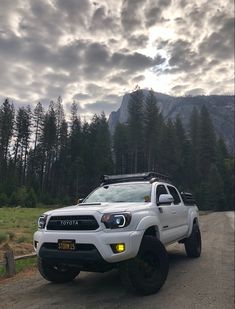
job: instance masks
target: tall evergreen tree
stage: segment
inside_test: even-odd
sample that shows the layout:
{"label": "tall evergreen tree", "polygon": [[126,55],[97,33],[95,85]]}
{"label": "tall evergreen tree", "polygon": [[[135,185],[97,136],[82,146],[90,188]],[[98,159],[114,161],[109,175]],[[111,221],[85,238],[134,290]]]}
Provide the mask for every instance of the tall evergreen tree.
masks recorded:
{"label": "tall evergreen tree", "polygon": [[153,91],[150,91],[148,97],[147,95],[144,117],[144,143],[145,147],[144,147],[146,155],[147,165],[146,167],[148,171],[153,170],[157,170],[158,160],[158,155],[160,148],[160,140],[162,125],[162,119],[160,115],[158,110],[156,98]]}
{"label": "tall evergreen tree", "polygon": [[198,110],[195,107],[192,112],[190,117],[189,128],[189,135],[191,143],[190,144],[191,148],[190,153],[191,153],[190,158],[190,165],[191,173],[189,173],[188,178],[187,176],[189,183],[189,188],[193,188],[198,183],[200,175],[199,166],[199,127],[200,123]]}
{"label": "tall evergreen tree", "polygon": [[115,160],[115,172],[118,174],[124,174],[128,172],[128,128],[126,125],[118,123],[115,129],[114,135],[113,138],[113,148]]}
{"label": "tall evergreen tree", "polygon": [[22,185],[23,184],[25,183],[25,179],[26,169],[28,150],[29,146],[31,129],[31,111],[29,106],[26,108],[22,107],[18,109],[18,111],[16,117],[15,130],[15,134],[16,140],[14,150],[14,158],[15,168],[17,172],[18,176],[18,183]]}
{"label": "tall evergreen tree", "polygon": [[144,154],[143,153],[143,116],[144,98],[142,90],[138,89],[130,95],[130,99],[128,103],[128,110],[129,118],[128,116],[129,138],[130,160],[133,163],[130,171],[135,173],[139,171],[143,168],[144,164],[143,159]]}
{"label": "tall evergreen tree", "polygon": [[210,167],[211,164],[215,163],[215,159],[216,155],[215,153],[216,141],[215,133],[214,129],[213,124],[208,111],[206,107],[204,106],[203,106],[200,112],[199,134],[199,142],[198,146],[199,152],[199,167],[200,175],[206,175],[209,173]]}
{"label": "tall evergreen tree", "polygon": [[57,138],[57,137],[56,114],[54,108],[54,104],[55,103],[51,102],[49,108],[49,109],[45,115],[44,119],[43,130],[41,140],[41,144],[44,154],[44,158],[42,162],[42,170],[41,181],[42,191],[43,191],[47,188],[50,193],[52,189],[53,178],[52,171],[52,166],[56,156]]}
{"label": "tall evergreen tree", "polygon": [[6,180],[7,176],[8,152],[9,154],[10,143],[13,135],[14,113],[14,109],[13,104],[10,104],[8,99],[6,99],[0,107],[0,183],[1,183]]}

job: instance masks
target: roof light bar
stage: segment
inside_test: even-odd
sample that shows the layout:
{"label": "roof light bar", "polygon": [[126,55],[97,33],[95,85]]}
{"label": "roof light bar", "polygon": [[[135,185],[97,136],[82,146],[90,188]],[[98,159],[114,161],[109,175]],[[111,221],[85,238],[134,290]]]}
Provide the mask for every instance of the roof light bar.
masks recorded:
{"label": "roof light bar", "polygon": [[159,181],[164,181],[171,182],[169,176],[154,172],[145,172],[143,173],[132,174],[114,175],[105,175],[101,176],[101,181],[102,185],[107,184],[123,182],[138,181],[152,181],[150,182]]}

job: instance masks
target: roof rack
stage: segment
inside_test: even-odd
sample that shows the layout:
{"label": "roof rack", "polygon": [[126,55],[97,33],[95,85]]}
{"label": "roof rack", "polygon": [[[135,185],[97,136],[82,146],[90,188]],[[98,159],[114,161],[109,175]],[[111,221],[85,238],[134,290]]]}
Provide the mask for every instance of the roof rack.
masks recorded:
{"label": "roof rack", "polygon": [[108,184],[124,182],[139,181],[149,181],[153,182],[158,181],[162,181],[171,182],[169,176],[154,172],[146,172],[142,173],[131,174],[115,175],[105,175],[101,176],[101,185]]}

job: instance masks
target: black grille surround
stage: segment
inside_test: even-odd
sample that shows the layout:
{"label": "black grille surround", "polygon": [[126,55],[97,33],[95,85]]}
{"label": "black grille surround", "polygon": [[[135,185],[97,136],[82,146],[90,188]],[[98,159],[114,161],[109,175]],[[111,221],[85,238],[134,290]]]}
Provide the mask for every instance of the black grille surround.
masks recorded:
{"label": "black grille surround", "polygon": [[49,221],[47,225],[47,230],[96,230],[100,227],[99,226],[94,216],[88,215],[74,215],[70,216],[52,216]]}

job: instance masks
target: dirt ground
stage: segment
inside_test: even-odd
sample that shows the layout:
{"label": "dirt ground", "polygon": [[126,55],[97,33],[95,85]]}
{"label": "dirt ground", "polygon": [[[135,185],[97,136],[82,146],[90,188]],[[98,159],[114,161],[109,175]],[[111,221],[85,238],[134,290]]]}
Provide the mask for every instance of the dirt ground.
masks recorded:
{"label": "dirt ground", "polygon": [[122,286],[117,272],[115,271],[103,274],[83,273],[73,282],[67,284],[59,285],[51,284],[41,278],[37,272],[30,272],[23,275],[21,274],[12,279],[5,280],[0,283],[0,307],[6,309],[10,308],[15,309],[28,309],[51,308],[60,309],[77,308],[81,309],[118,308],[175,309],[234,309],[234,213],[212,213],[201,217],[201,228],[203,240],[203,251],[202,256],[198,259],[190,259],[186,257],[183,246],[178,244],[168,247],[170,259],[170,270],[166,283],[158,294],[145,297],[136,296],[125,291]]}

